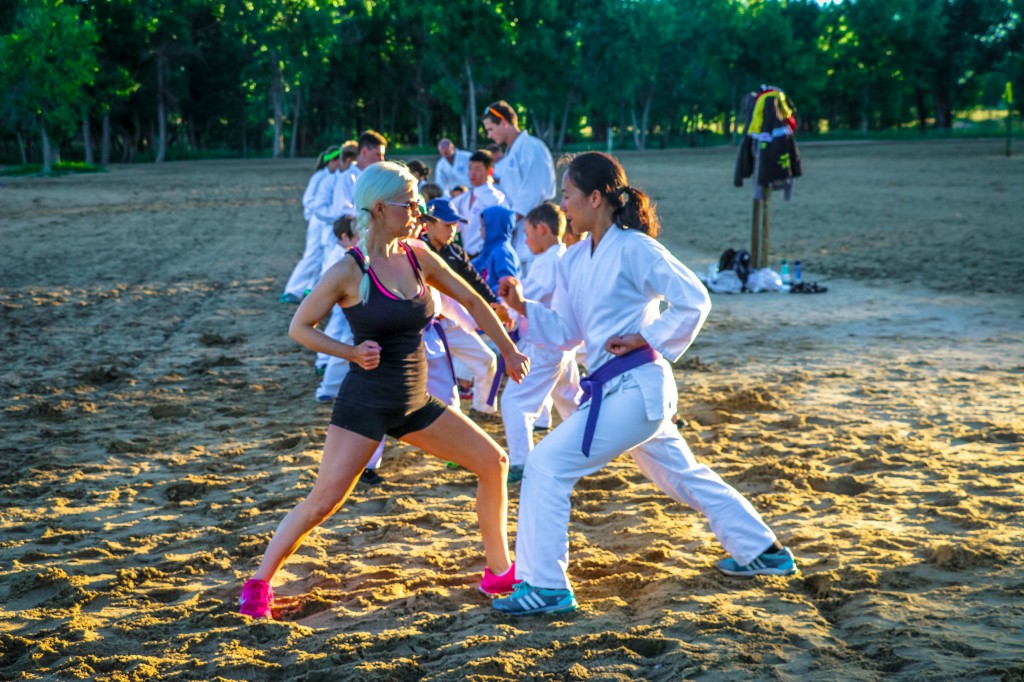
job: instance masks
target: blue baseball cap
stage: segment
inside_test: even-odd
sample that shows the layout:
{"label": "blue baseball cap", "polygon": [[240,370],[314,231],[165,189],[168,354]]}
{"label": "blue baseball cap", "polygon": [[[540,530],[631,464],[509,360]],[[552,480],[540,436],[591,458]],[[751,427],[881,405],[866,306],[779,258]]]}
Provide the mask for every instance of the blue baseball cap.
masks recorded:
{"label": "blue baseball cap", "polygon": [[446,223],[463,222],[468,222],[467,219],[460,215],[453,209],[449,200],[438,198],[427,203],[428,214]]}

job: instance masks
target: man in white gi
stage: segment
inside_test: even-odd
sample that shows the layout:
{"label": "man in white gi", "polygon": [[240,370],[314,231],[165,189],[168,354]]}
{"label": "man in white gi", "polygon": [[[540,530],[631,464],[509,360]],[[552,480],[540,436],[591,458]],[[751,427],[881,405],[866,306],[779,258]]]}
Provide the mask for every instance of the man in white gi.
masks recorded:
{"label": "man in white gi", "polygon": [[[508,479],[510,483],[520,480],[528,457],[534,446],[533,430],[547,403],[551,398],[563,421],[575,412],[581,395],[579,374],[575,361],[575,350],[550,349],[521,339],[517,344],[521,352],[530,358],[531,372],[521,383],[507,382],[501,396],[500,411],[505,430],[510,464]],[[545,202],[528,213],[525,219],[526,243],[536,256],[529,274],[522,279],[523,296],[546,306],[550,305],[556,286],[558,263],[567,251],[561,240],[566,226],[565,216],[554,203]],[[519,332],[525,334],[528,320],[521,317]]]}
{"label": "man in white gi", "polygon": [[340,174],[331,189],[330,201],[325,203],[318,217],[333,226],[336,220],[343,215],[352,215],[356,213],[353,196],[354,188],[356,180],[363,170],[371,164],[383,161],[385,157],[387,142],[383,136],[372,130],[366,130],[358,137],[358,148],[356,162],[345,171]]}
{"label": "man in white gi", "polygon": [[471,155],[469,165],[470,190],[453,200],[452,205],[456,212],[466,218],[466,223],[458,223],[458,228],[463,248],[470,259],[475,258],[483,248],[482,223],[481,213],[487,208],[497,205],[509,208],[504,193],[494,187],[492,180],[493,159],[490,153],[485,150],[480,150]]}
{"label": "man in white gi", "polygon": [[553,159],[550,152],[542,141],[530,135],[518,127],[518,117],[514,109],[505,101],[497,101],[488,106],[483,113],[483,124],[488,138],[497,143],[505,145],[507,150],[502,161],[500,189],[506,196],[511,208],[516,214],[517,223],[513,244],[526,272],[533,255],[526,245],[523,219],[530,210],[555,196],[555,176]]}
{"label": "man in white gi", "polygon": [[437,146],[440,157],[435,166],[434,173],[434,180],[442,189],[444,197],[449,197],[452,188],[458,185],[468,186],[470,181],[469,174],[469,165],[471,153],[467,151],[457,149],[452,141],[447,138],[442,138]]}

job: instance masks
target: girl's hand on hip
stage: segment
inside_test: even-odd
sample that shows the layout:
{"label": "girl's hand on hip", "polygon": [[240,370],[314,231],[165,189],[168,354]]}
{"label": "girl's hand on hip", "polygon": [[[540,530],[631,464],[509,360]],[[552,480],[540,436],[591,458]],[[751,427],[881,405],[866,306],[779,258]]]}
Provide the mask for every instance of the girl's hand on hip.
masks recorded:
{"label": "girl's hand on hip", "polygon": [[648,345],[645,339],[638,333],[634,333],[611,337],[605,344],[605,350],[616,356],[620,356],[632,350]]}

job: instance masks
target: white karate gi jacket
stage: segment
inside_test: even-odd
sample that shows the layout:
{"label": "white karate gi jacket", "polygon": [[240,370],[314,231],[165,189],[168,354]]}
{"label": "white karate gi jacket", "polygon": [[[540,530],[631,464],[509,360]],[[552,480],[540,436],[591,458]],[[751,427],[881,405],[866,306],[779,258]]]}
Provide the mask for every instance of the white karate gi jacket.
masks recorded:
{"label": "white karate gi jacket", "polygon": [[[524,339],[535,344],[569,351],[583,341],[586,347],[586,366],[593,371],[614,357],[604,347],[610,337],[639,332],[664,359],[644,365],[611,380],[604,385],[604,395],[617,388],[628,373],[640,384],[648,420],[661,420],[673,415],[677,399],[677,391],[669,362],[677,360],[690,345],[710,311],[710,300],[707,291],[694,274],[657,241],[638,231],[612,225],[592,254],[592,237],[587,237],[558,261],[557,284],[550,308],[537,301],[528,300]],[[662,300],[669,305],[664,312],[659,312]]]}
{"label": "white karate gi jacket", "polygon": [[302,197],[302,203],[304,211],[304,218],[307,222],[311,219],[315,205],[316,192],[319,186],[324,179],[330,176],[331,172],[326,165],[312,174]]}
{"label": "white karate gi jacket", "polygon": [[467,223],[458,223],[457,227],[462,239],[462,246],[467,253],[474,257],[482,251],[484,243],[482,235],[482,221],[481,214],[487,208],[498,205],[508,208],[506,196],[491,183],[491,181],[476,187],[471,187],[469,191],[461,195],[454,200],[452,205],[457,213],[467,219]]}
{"label": "white karate gi jacket", "polygon": [[354,189],[356,181],[363,170],[354,164],[342,173],[335,173],[336,180],[331,189],[330,200],[321,205],[317,214],[318,218],[332,227],[337,219],[344,215],[353,215],[357,213],[354,203]]}
{"label": "white karate gi jacket", "polygon": [[434,182],[441,187],[446,197],[450,196],[451,188],[460,184],[470,187],[469,174],[469,165],[471,152],[456,149],[454,159],[451,163],[442,156],[437,162],[434,169]]}
{"label": "white karate gi jacket", "polygon": [[553,160],[550,152],[542,141],[522,131],[507,151],[501,162],[500,189],[507,197],[511,210],[524,216],[533,208],[555,196],[555,176]]}

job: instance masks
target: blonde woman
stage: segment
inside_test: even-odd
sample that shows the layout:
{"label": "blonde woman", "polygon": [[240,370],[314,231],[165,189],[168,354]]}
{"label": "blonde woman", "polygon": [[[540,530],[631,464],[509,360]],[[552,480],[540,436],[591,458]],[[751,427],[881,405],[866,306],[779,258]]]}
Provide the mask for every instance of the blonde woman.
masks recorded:
{"label": "blonde woman", "polygon": [[[414,234],[419,213],[415,179],[404,166],[382,161],[365,169],[356,182],[354,196],[364,243],[331,268],[294,314],[289,337],[312,350],[344,358],[352,364],[335,403],[317,479],[310,494],[289,513],[279,525],[253,578],[246,582],[240,598],[240,612],[257,618],[272,617],[273,592],[270,584],[276,572],[312,530],[341,507],[385,433],[462,466],[478,475],[476,505],[486,562],[481,591],[492,595],[511,591],[515,580],[506,537],[508,455],[474,423],[427,394],[422,332],[434,314],[428,284],[460,302],[499,347],[513,380],[521,380],[529,370],[529,359],[520,353],[489,306],[435,255],[419,248],[415,252],[403,242]],[[337,302],[353,329],[354,345],[339,342],[318,331],[315,325]]]}

